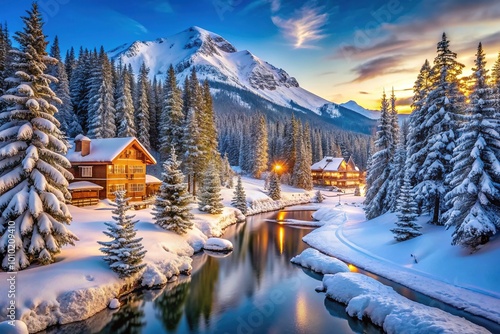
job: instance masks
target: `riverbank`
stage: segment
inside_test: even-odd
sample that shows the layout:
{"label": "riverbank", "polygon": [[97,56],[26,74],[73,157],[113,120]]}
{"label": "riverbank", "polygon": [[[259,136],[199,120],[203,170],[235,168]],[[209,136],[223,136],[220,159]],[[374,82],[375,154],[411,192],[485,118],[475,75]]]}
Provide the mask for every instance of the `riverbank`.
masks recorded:
{"label": "riverbank", "polygon": [[420,216],[418,222],[422,227],[422,236],[403,242],[396,242],[390,231],[398,217],[393,213],[386,214],[366,222],[361,203],[362,198],[345,196],[340,206],[336,199],[328,198],[319,206],[324,208],[314,214],[323,225],[303,238],[308,245],[324,253],[342,260],[349,264],[351,271],[356,271],[358,267],[401,284],[457,308],[500,324],[500,268],[495,265],[500,254],[500,242],[498,238],[492,240],[476,253],[470,254],[468,250],[457,246],[451,246],[451,230],[428,224],[429,216]]}
{"label": "riverbank", "polygon": [[[15,287],[15,317],[26,323],[30,332],[36,332],[57,324],[65,324],[86,319],[106,308],[110,301],[136,289],[160,286],[176,280],[179,275],[188,274],[193,270],[191,256],[195,253],[201,251],[208,237],[220,237],[226,227],[237,222],[241,217],[239,211],[231,207],[230,203],[234,189],[222,189],[224,212],[218,216],[199,212],[194,204],[192,210],[195,216],[195,227],[185,235],[181,236],[169,231],[164,230],[154,224],[150,208],[133,212],[139,222],[136,226],[138,236],[143,238],[142,242],[147,252],[144,261],[146,265],[145,270],[127,279],[120,279],[102,259],[102,254],[99,250],[98,240],[106,240],[106,236],[102,233],[106,228],[103,222],[112,221],[109,202],[103,201],[96,206],[83,208],[69,206],[73,219],[70,230],[80,238],[74,247],[64,247],[54,264],[46,266],[33,266],[16,274]],[[283,186],[283,200],[273,201],[264,193],[262,181],[245,178],[244,185],[251,208],[250,215],[280,209],[286,206],[309,202],[308,193],[291,187]],[[9,285],[0,283],[0,322],[8,319]],[[0,280],[5,283],[10,273],[0,272]]]}

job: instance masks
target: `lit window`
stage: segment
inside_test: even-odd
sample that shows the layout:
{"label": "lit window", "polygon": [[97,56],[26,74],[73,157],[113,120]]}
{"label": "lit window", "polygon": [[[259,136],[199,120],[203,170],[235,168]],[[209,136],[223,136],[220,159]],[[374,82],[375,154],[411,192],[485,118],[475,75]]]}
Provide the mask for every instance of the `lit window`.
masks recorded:
{"label": "lit window", "polygon": [[81,177],[92,177],[92,166],[81,166],[80,169],[80,173]]}
{"label": "lit window", "polygon": [[125,165],[114,165],[114,173],[117,174],[124,174],[125,172]]}
{"label": "lit window", "polygon": [[115,185],[110,185],[109,188],[110,188],[110,192],[112,193],[116,191],[125,191],[125,185],[123,184],[113,184]]}
{"label": "lit window", "polygon": [[144,184],[137,184],[133,183],[135,184],[129,184],[129,188],[130,190],[128,191],[133,192],[143,192],[144,190]]}
{"label": "lit window", "polygon": [[144,173],[144,167],[142,166],[131,165],[133,166],[129,166],[129,173],[135,174],[138,173]]}

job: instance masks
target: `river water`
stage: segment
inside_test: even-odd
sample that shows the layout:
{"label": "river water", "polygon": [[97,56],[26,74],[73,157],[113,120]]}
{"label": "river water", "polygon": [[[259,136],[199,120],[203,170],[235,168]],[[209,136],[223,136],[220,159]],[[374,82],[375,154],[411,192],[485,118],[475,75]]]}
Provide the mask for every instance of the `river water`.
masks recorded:
{"label": "river water", "polygon": [[[144,333],[150,334],[171,333],[313,333],[384,333],[368,321],[360,321],[347,316],[344,305],[326,299],[324,293],[315,293],[315,288],[321,285],[321,276],[290,263],[290,259],[308,247],[301,240],[312,229],[280,225],[266,220],[288,218],[302,220],[311,220],[311,211],[291,211],[285,212],[261,214],[249,217],[245,223],[236,224],[226,229],[224,237],[233,243],[234,251],[226,256],[202,253],[195,255],[193,265],[196,269],[190,278],[184,277],[160,290],[148,290],[128,295],[121,299],[123,305],[118,311],[104,310],[88,320],[47,330],[47,333]],[[392,285],[399,292],[429,305],[438,306],[436,301],[400,286]]]}

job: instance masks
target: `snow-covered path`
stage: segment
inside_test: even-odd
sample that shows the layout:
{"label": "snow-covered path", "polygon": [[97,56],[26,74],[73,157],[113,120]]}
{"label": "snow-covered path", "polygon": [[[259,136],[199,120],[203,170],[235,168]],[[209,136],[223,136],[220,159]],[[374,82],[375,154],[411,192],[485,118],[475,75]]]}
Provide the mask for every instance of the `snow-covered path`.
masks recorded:
{"label": "snow-covered path", "polygon": [[[489,319],[500,324],[500,289],[497,285],[499,270],[490,266],[500,254],[497,245],[482,250],[483,254],[465,255],[462,249],[448,245],[451,239],[447,239],[449,232],[443,228],[439,231],[433,226],[427,226],[421,222],[424,227],[424,235],[416,239],[400,243],[393,241],[389,230],[395,219],[394,214],[388,214],[371,221],[365,221],[361,206],[353,204],[321,209],[316,218],[322,220],[325,224],[303,238],[304,242],[324,253],[338,258],[368,271],[396,282],[470,313]],[[429,247],[441,247],[440,251],[448,254],[433,257],[426,253]],[[465,261],[471,257],[476,257],[476,263],[472,267],[470,261]],[[419,262],[415,263],[413,251]],[[444,258],[449,257],[447,262],[440,261]],[[327,209],[331,211],[330,215],[326,214]],[[442,267],[449,267],[446,271]],[[476,280],[476,276],[482,278]]]}

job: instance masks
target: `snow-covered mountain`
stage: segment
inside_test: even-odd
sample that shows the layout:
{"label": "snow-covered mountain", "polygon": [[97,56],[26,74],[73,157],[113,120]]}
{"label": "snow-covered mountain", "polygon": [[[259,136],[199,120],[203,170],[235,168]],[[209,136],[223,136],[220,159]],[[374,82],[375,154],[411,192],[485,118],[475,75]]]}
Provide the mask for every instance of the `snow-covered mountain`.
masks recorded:
{"label": "snow-covered mountain", "polygon": [[348,101],[348,102],[340,104],[340,106],[342,106],[346,108],[356,112],[368,118],[376,120],[376,119],[380,118],[380,113],[379,111],[371,110],[365,108],[361,106],[356,102],[352,100]]}
{"label": "snow-covered mountain", "polygon": [[109,55],[113,60],[131,65],[135,73],[139,73],[139,69],[143,61],[150,70],[150,78],[157,76],[160,80],[165,77],[171,63],[174,67],[181,85],[188,74],[194,65],[199,79],[222,83],[240,89],[248,91],[276,105],[303,112],[310,110],[316,114],[335,118],[341,116],[338,105],[330,102],[300,87],[296,79],[290,76],[285,70],[278,68],[259,58],[247,50],[239,51],[230,43],[221,36],[198,27],[192,27],[173,36],[145,42],[137,41],[130,44],[126,44],[109,51]]}

